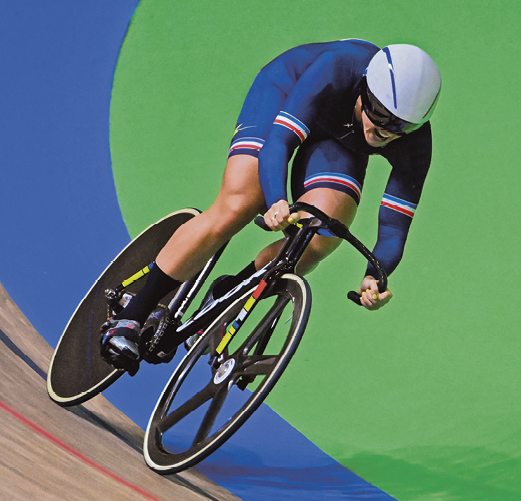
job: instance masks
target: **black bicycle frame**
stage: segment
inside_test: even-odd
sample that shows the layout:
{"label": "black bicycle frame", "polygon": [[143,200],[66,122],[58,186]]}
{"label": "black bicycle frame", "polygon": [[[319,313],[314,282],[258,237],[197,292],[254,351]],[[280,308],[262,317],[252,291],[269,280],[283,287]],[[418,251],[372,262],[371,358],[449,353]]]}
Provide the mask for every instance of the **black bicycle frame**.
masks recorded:
{"label": "black bicycle frame", "polygon": [[[275,258],[263,268],[222,297],[216,300],[202,310],[197,312],[189,319],[185,323],[181,323],[181,319],[212,270],[227,244],[222,247],[207,263],[201,272],[183,284],[168,306],[170,311],[169,323],[176,326],[176,332],[181,343],[200,330],[206,328],[216,316],[226,309],[231,302],[246,289],[257,285],[263,280],[269,283],[285,273],[293,272],[311,240],[320,229],[327,229],[339,238],[346,240],[352,245],[374,266],[378,274],[378,288],[381,293],[387,290],[387,277],[385,271],[373,255],[357,238],[353,236],[344,224],[337,220],[330,217],[314,206],[303,202],[298,202],[290,206],[290,213],[302,211],[308,213],[315,217],[303,219],[295,225],[289,226],[285,231],[286,238],[284,244]],[[350,291],[347,297],[359,305],[360,296],[354,291]],[[255,221],[257,225],[265,229],[269,229],[260,215]],[[124,286],[118,286],[117,290],[105,291],[114,295],[123,293]],[[140,271],[142,277],[148,270],[144,270]]]}

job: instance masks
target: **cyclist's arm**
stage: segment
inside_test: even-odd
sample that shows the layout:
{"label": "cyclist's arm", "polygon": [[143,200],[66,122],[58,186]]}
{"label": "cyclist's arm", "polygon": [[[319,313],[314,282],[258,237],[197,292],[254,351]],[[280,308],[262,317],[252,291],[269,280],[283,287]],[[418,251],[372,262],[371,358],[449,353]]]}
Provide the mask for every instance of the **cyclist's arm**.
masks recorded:
{"label": "cyclist's arm", "polygon": [[340,92],[339,84],[335,85],[340,79],[341,65],[339,59],[333,53],[324,53],[315,60],[298,80],[287,99],[282,109],[276,118],[264,145],[259,154],[259,173],[261,185],[268,208],[273,208],[270,214],[265,216],[266,222],[270,224],[268,220],[278,209],[272,206],[279,202],[286,202],[288,198],[287,189],[288,164],[295,149],[306,139],[317,120],[326,92],[330,98],[335,99],[334,92]]}
{"label": "cyclist's arm", "polygon": [[[402,258],[409,230],[419,201],[430,164],[432,147],[430,124],[426,124],[415,136],[403,138],[395,142],[404,141],[399,149],[397,144],[395,150],[389,152],[388,159],[393,166],[379,210],[378,238],[373,253],[389,275],[395,270]],[[376,282],[373,277],[378,275],[372,265],[368,264],[364,280],[360,288],[361,293],[366,290],[366,285],[370,283],[372,293],[367,299],[365,306],[377,306],[378,301],[388,298],[382,294],[375,302],[372,298],[375,294]]]}
{"label": "cyclist's arm", "polygon": [[[261,185],[265,198],[268,210],[264,215],[265,221],[272,231],[279,231],[284,229],[288,225],[289,213],[289,207],[286,187],[287,183],[288,169],[288,164],[293,152],[302,142],[300,139],[296,140],[297,136],[292,132],[284,130],[282,126],[276,127],[275,134],[270,134],[270,140],[266,142],[261,151],[259,157],[259,174]],[[293,215],[293,219],[298,219],[298,215]]]}

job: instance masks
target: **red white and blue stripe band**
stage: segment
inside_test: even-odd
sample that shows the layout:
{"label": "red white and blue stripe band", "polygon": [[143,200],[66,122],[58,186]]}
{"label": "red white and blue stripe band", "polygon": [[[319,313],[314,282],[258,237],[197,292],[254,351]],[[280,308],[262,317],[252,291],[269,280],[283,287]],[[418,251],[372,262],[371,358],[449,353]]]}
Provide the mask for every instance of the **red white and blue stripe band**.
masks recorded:
{"label": "red white and blue stripe band", "polygon": [[237,139],[232,142],[229,152],[230,154],[236,152],[236,150],[244,150],[253,151],[258,153],[264,144],[265,141],[263,139],[252,137],[243,137]]}
{"label": "red white and blue stripe band", "polygon": [[390,209],[404,214],[412,218],[414,216],[417,205],[399,198],[386,194],[385,193],[383,199],[381,203],[382,206]]}
{"label": "red white and blue stripe band", "polygon": [[295,133],[299,137],[302,142],[307,138],[310,132],[308,128],[300,121],[296,118],[290,114],[283,111],[280,111],[275,120],[274,123],[285,127],[289,129]]}
{"label": "red white and blue stripe band", "polygon": [[355,194],[359,200],[361,196],[362,187],[358,181],[351,176],[335,173],[321,173],[307,177],[304,182],[304,186],[306,189],[311,188],[318,187],[319,184],[325,187],[329,185],[329,187],[340,189],[340,191],[346,191],[345,188],[351,189]]}

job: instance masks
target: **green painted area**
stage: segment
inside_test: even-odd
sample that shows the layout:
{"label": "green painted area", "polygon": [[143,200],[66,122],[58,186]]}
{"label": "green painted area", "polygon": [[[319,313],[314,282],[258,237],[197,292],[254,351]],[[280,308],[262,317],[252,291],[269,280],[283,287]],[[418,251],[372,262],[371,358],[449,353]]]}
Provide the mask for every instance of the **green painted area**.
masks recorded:
{"label": "green painted area", "polygon": [[[346,290],[356,288],[365,268],[362,259],[346,247],[338,251],[309,276],[315,299],[309,329],[293,362],[267,403],[321,448],[361,476],[402,501],[521,500],[521,379],[520,312],[517,289],[521,276],[516,260],[519,256],[520,166],[516,151],[521,81],[519,26],[521,4],[513,1],[400,1],[385,3],[298,0],[252,2],[195,0],[184,2],[142,0],[135,14],[116,69],[111,112],[111,147],[115,180],[125,221],[132,236],[166,213],[187,206],[208,207],[217,193],[233,129],[242,101],[258,69],[282,51],[302,43],[361,37],[382,46],[391,43],[416,43],[433,56],[443,75],[442,96],[433,120],[434,142],[433,166],[413,224],[404,260],[389,282],[396,298],[383,310],[371,314],[345,301]],[[371,159],[363,199],[352,231],[370,246],[374,242],[378,207],[389,170],[384,160]],[[233,240],[215,273],[239,271],[272,237],[251,226]]]}

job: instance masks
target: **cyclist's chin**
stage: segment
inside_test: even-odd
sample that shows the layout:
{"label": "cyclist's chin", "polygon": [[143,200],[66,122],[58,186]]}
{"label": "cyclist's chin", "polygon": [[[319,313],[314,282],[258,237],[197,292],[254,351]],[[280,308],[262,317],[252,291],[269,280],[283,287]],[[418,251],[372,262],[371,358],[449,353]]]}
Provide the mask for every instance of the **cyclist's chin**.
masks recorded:
{"label": "cyclist's chin", "polygon": [[364,130],[364,134],[366,142],[371,146],[376,148],[383,147],[393,140],[393,138],[384,138],[379,136],[375,128],[372,127]]}

